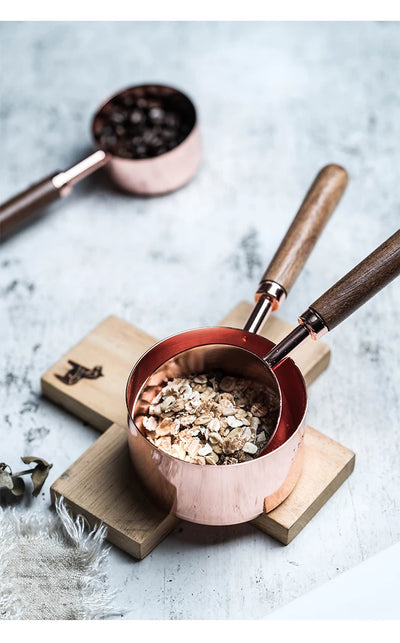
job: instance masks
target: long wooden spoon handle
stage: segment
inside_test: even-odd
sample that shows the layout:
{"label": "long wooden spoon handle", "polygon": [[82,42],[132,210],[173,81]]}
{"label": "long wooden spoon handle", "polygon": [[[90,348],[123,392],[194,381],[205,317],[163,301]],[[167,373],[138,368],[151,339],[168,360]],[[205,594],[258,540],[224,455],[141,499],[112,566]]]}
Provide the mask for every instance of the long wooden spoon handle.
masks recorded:
{"label": "long wooden spoon handle", "polygon": [[334,328],[383,288],[392,280],[400,274],[400,229],[313,303],[299,318],[299,325],[295,328],[263,358],[270,368],[275,368],[300,345],[311,337],[316,339]]}
{"label": "long wooden spoon handle", "polygon": [[321,296],[310,306],[311,310],[317,313],[327,328],[331,330],[354,312],[392,280],[400,274],[400,230],[394,234]]}
{"label": "long wooden spoon handle", "polygon": [[297,214],[263,276],[262,281],[272,281],[278,284],[288,293],[300,272],[344,191],[348,181],[348,175],[345,169],[339,165],[331,164],[321,169],[309,190]]}

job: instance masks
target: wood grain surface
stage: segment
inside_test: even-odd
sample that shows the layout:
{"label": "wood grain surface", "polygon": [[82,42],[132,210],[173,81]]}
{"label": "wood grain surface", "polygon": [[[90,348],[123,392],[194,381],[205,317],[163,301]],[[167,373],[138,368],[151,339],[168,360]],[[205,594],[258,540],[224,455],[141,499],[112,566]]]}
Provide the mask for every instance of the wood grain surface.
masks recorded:
{"label": "wood grain surface", "polygon": [[308,258],[314,246],[345,190],[348,180],[347,171],[339,165],[331,164],[324,167],[318,174],[310,188],[286,234],[263,276],[262,280],[272,280],[281,285],[288,293]]}
{"label": "wood grain surface", "polygon": [[83,514],[92,526],[101,521],[107,526],[107,540],[136,558],[142,559],[180,522],[173,516],[160,510],[149,498],[136,475],[130,462],[127,440],[127,429],[114,424],[74,463],[54,482],[51,488],[52,499],[62,495],[74,514]]}
{"label": "wood grain surface", "polygon": [[289,544],[329,499],[354,469],[355,461],[355,454],[350,450],[312,428],[307,426],[304,438],[304,459],[302,473],[295,488],[287,499],[283,503],[267,514],[262,514],[251,523],[269,534],[284,544]]}
{"label": "wood grain surface", "polygon": [[389,238],[314,302],[310,307],[317,312],[324,321],[329,330],[332,330],[400,274],[400,229]]}

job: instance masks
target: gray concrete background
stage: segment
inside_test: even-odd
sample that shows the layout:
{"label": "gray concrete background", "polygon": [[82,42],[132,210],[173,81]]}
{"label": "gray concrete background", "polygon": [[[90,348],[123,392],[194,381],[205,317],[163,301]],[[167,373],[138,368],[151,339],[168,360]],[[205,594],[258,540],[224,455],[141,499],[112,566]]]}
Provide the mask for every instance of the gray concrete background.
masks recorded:
{"label": "gray concrete background", "polygon": [[[155,80],[178,86],[191,95],[198,108],[204,144],[204,163],[192,184],[168,197],[140,200],[117,192],[101,172],[81,184],[67,200],[51,208],[44,218],[0,247],[0,428],[1,460],[16,464],[21,454],[39,454],[54,463],[49,484],[97,438],[97,432],[40,397],[40,375],[105,316],[115,313],[160,338],[186,328],[214,324],[241,299],[251,300],[259,279],[318,169],[329,161],[344,164],[351,177],[347,192],[280,314],[291,323],[313,299],[398,228],[400,207],[399,177],[400,155],[399,81],[400,27],[395,23],[3,23],[0,27],[1,81],[1,147],[0,200],[4,200],[33,181],[75,162],[90,149],[89,120],[102,97],[131,84]],[[126,609],[125,618],[259,618],[399,540],[399,344],[399,286],[396,282],[326,338],[333,351],[330,368],[310,390],[309,423],[357,452],[356,471],[293,543],[285,548],[247,525],[217,529],[185,524],[140,563],[113,548],[109,579]],[[41,511],[49,511],[48,483],[44,495],[31,504]],[[17,507],[24,512],[28,500]]]}

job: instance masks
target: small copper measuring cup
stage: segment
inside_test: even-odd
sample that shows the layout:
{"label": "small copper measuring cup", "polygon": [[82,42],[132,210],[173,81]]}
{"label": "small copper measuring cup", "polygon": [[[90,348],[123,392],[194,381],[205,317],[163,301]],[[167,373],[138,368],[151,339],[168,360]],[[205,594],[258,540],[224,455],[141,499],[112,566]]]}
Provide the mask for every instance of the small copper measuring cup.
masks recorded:
{"label": "small copper measuring cup", "polygon": [[[338,165],[327,165],[316,177],[284,239],[266,271],[257,292],[255,306],[243,330],[223,327],[197,329],[178,334],[154,345],[135,365],[128,379],[126,397],[128,410],[129,442],[131,457],[136,469],[146,485],[160,503],[181,518],[200,523],[217,525],[232,524],[249,520],[262,513],[265,498],[269,498],[268,507],[276,506],[287,496],[296,482],[301,469],[300,452],[307,400],[303,377],[297,369],[294,374],[289,362],[282,364],[276,372],[279,396],[283,399],[276,419],[277,429],[274,441],[279,441],[280,447],[262,457],[247,463],[217,467],[193,464],[173,457],[157,448],[144,436],[143,417],[151,401],[163,383],[171,377],[184,373],[220,370],[243,377],[262,378],[266,367],[261,360],[248,371],[244,359],[229,364],[230,352],[236,347],[245,354],[249,351],[260,358],[273,348],[273,343],[258,335],[268,314],[280,306],[309,255],[318,237],[346,187],[348,178],[345,170]],[[224,368],[227,359],[230,368]]]}
{"label": "small copper measuring cup", "polygon": [[[126,88],[110,97],[99,107],[92,120],[91,131],[96,151],[70,168],[61,172],[57,171],[4,203],[0,207],[0,240],[16,231],[22,224],[27,222],[36,212],[59,198],[69,195],[74,184],[88,176],[101,167],[105,166],[116,185],[123,190],[134,194],[150,196],[165,194],[181,187],[191,180],[198,168],[201,158],[201,145],[196,110],[191,100],[179,90],[164,85],[149,84]],[[105,114],[110,111],[117,100],[127,101],[131,99],[150,98],[168,101],[180,115],[184,116],[187,132],[184,139],[177,145],[168,151],[149,158],[131,158],[120,156],[103,149],[98,135],[98,131]]]}

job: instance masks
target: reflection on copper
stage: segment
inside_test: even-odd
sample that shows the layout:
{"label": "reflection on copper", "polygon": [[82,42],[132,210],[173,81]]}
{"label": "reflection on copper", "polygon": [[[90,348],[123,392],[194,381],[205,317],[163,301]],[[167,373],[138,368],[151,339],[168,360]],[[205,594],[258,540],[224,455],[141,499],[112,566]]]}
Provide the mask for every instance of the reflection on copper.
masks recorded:
{"label": "reflection on copper", "polygon": [[194,464],[176,458],[156,447],[142,434],[142,417],[145,407],[161,385],[168,374],[174,375],[194,366],[209,366],[217,355],[225,355],[226,360],[221,370],[229,374],[237,374],[237,368],[246,367],[246,360],[239,362],[231,359],[236,353],[251,354],[251,370],[258,364],[260,370],[255,374],[258,381],[263,370],[269,372],[260,358],[275,345],[269,340],[242,330],[216,327],[200,329],[181,333],[156,344],[137,362],[128,379],[126,397],[128,409],[129,439],[130,454],[135,468],[145,484],[160,504],[181,518],[194,522],[211,525],[225,525],[245,522],[253,519],[262,513],[266,507],[270,510],[285,499],[292,489],[300,474],[301,450],[307,401],[305,384],[302,375],[291,359],[286,359],[274,372],[282,397],[281,411],[275,436],[261,456],[249,462],[218,466]]}
{"label": "reflection on copper", "polygon": [[140,96],[142,91],[148,89],[160,97],[173,96],[177,108],[186,114],[191,128],[185,139],[178,145],[169,151],[152,158],[135,159],[123,158],[107,153],[107,163],[106,168],[112,179],[122,190],[139,195],[152,196],[165,194],[177,189],[188,183],[198,170],[201,159],[201,142],[196,110],[191,100],[182,92],[176,89],[165,85],[152,84],[146,85],[134,86],[121,91],[108,98],[99,108],[92,121],[92,134],[96,147],[99,147],[94,134],[97,120],[101,117],[102,111],[110,101],[119,96],[131,95]]}

